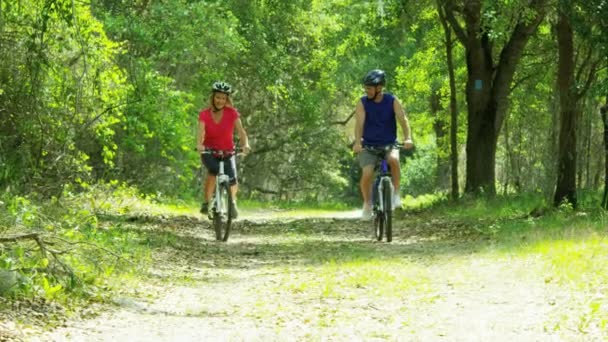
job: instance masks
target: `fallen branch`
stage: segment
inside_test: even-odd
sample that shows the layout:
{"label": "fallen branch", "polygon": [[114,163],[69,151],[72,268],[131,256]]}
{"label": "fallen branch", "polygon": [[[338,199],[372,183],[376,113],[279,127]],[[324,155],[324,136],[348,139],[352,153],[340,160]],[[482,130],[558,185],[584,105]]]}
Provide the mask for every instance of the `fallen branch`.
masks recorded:
{"label": "fallen branch", "polygon": [[28,234],[20,235],[9,237],[0,237],[0,243],[7,242],[17,242],[21,240],[33,240],[36,242],[40,249],[43,256],[45,258],[47,254],[47,250],[42,239],[41,239],[39,234],[35,233],[30,233]]}
{"label": "fallen branch", "polygon": [[85,245],[93,247],[103,251],[117,258],[118,259],[125,261],[131,264],[131,265],[135,265],[133,262],[119,255],[108,249],[89,242],[83,241],[74,242],[70,241],[57,237],[52,237],[54,238],[72,246],[77,245]]}

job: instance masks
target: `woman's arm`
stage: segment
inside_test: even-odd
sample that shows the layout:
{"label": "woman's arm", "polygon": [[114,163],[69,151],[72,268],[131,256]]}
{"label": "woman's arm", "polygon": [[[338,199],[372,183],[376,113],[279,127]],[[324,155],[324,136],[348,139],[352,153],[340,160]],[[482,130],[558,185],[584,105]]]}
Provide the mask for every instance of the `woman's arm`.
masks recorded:
{"label": "woman's arm", "polygon": [[236,128],[240,143],[242,149],[245,154],[249,153],[250,149],[247,133],[243,127],[242,122],[240,118],[238,118],[235,122],[235,128]]}
{"label": "woman's arm", "polygon": [[200,152],[204,151],[205,147],[204,148],[205,132],[205,125],[204,121],[199,120],[199,125],[197,141],[197,150]]}

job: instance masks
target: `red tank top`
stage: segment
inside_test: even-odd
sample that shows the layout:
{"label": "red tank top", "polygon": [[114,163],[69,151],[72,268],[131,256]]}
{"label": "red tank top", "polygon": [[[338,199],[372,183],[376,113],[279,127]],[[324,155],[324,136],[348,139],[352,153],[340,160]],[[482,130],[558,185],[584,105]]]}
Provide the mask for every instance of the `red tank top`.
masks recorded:
{"label": "red tank top", "polygon": [[240,115],[236,109],[229,107],[224,107],[222,116],[219,122],[215,122],[212,116],[210,108],[203,110],[199,113],[199,121],[203,122],[205,126],[205,136],[203,144],[206,147],[213,149],[225,151],[229,151],[234,149],[233,135],[235,123],[240,116]]}

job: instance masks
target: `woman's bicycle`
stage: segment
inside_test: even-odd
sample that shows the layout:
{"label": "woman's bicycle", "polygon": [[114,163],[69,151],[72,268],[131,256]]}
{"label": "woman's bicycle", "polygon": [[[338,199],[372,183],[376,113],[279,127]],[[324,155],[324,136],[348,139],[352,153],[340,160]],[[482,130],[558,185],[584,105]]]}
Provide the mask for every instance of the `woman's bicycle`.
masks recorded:
{"label": "woman's bicycle", "polygon": [[[375,166],[376,177],[372,189],[372,212],[374,232],[374,236],[378,241],[382,241],[384,235],[387,242],[392,242],[393,198],[395,190],[393,185],[390,170],[386,158],[387,153],[395,149],[400,149],[402,146],[398,144],[379,147],[373,146],[365,146],[364,148],[380,157]],[[410,154],[414,151],[406,151],[406,154]]]}
{"label": "woman's bicycle", "polygon": [[219,163],[219,170],[216,179],[215,190],[213,200],[209,203],[210,209],[210,218],[212,221],[215,232],[216,240],[227,242],[230,232],[232,220],[234,216],[232,203],[233,199],[230,189],[230,178],[225,172],[225,162],[230,163],[233,156],[236,156],[237,150],[227,151],[222,151],[210,149],[206,149],[200,154],[210,154],[217,158]]}

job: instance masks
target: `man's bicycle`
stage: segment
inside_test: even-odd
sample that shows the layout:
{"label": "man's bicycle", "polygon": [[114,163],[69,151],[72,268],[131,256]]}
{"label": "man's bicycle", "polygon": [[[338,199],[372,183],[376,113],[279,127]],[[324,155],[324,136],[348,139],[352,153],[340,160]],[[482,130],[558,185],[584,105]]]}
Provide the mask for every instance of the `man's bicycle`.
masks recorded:
{"label": "man's bicycle", "polygon": [[[402,148],[400,144],[379,147],[373,146],[365,146],[364,148],[380,157],[375,166],[376,177],[373,184],[372,193],[372,214],[373,220],[374,236],[378,241],[382,241],[384,235],[387,242],[392,242],[393,198],[395,190],[392,182],[392,178],[388,164],[385,156],[392,150]],[[404,150],[406,155],[411,155],[414,150]]]}
{"label": "man's bicycle", "polygon": [[237,150],[227,151],[223,151],[210,149],[206,149],[200,154],[209,154],[218,159],[219,165],[219,170],[216,179],[214,196],[212,200],[209,204],[210,208],[210,218],[212,221],[215,232],[216,240],[221,241],[227,241],[230,233],[232,219],[234,215],[232,203],[233,199],[230,189],[230,178],[225,172],[225,162],[230,163],[233,156],[236,156]]}

